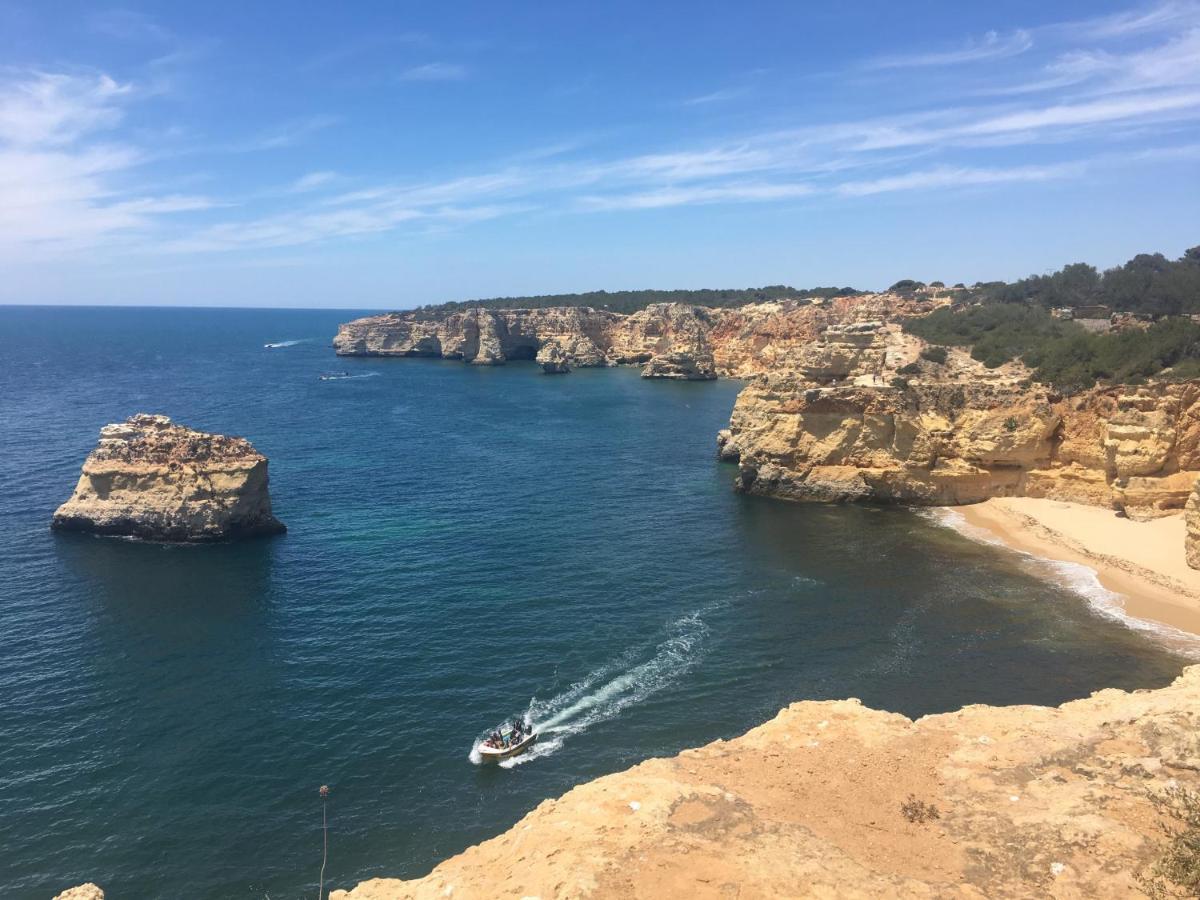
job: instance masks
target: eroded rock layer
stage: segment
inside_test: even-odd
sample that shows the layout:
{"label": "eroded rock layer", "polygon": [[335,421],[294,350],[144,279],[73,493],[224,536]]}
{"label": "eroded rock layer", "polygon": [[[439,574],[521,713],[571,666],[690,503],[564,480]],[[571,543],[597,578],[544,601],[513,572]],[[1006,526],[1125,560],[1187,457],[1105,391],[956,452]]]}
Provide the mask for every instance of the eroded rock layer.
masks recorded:
{"label": "eroded rock layer", "polygon": [[84,462],[81,477],[70,499],[54,512],[52,528],[172,542],[200,542],[283,532],[286,528],[272,513],[268,487],[268,461],[246,439],[196,431],[173,423],[167,416],[140,414],[101,429],[99,443]]}
{"label": "eroded rock layer", "polygon": [[739,461],[738,486],[745,491],[801,500],[833,501],[862,500],[939,505],[969,503],[995,496],[1045,497],[1112,507],[1140,520],[1182,510],[1200,471],[1200,384],[1186,383],[1098,389],[1065,399],[1041,386],[1013,383],[984,384],[930,380],[898,385],[815,385],[801,373],[762,377],[746,387],[737,398],[729,430],[718,441],[722,458]]}
{"label": "eroded rock layer", "polygon": [[917,720],[864,707],[856,700],[793,703],[771,721],[734,740],[717,742],[587,783],[540,805],[507,832],[444,862],[422,880],[370,880],[330,900],[399,900],[403,898],[577,897],[581,898],[870,897],[1124,897],[1140,895],[1136,878],[1163,850],[1162,818],[1151,798],[1173,788],[1200,789],[1200,667],[1191,667],[1169,688],[1128,693],[1110,689],[1057,708],[974,706]]}
{"label": "eroded rock layer", "polygon": [[[530,359],[553,363],[549,369],[641,364],[647,377],[705,380],[721,375],[743,376],[810,365],[816,374],[839,372],[860,362],[858,350],[874,348],[882,356],[886,347],[875,335],[883,323],[932,308],[934,300],[909,300],[888,294],[836,298],[825,303],[794,299],[721,310],[676,303],[654,304],[630,316],[583,307],[495,310],[481,308],[424,319],[420,313],[390,313],[355,320],[341,325],[333,343],[337,354],[355,356],[421,356],[461,359],[469,363],[495,365],[509,360]],[[815,352],[810,345],[829,329],[848,326],[844,333],[833,332]],[[859,334],[854,322],[873,322],[872,326]]]}

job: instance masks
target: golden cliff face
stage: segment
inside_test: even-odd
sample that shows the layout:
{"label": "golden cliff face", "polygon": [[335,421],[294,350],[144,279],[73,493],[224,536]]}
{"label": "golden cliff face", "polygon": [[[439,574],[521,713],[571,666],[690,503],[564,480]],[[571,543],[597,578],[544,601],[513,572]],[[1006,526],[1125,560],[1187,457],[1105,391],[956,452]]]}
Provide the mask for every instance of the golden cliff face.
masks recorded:
{"label": "golden cliff face", "polygon": [[1200,385],[1189,383],[1098,389],[1066,399],[1040,386],[927,381],[900,387],[816,386],[798,374],[759,378],[738,396],[728,433],[721,435],[722,456],[739,461],[739,486],[743,490],[793,499],[827,501],[870,500],[939,505],[969,503],[995,496],[1033,496],[1075,501],[1116,508],[1139,520],[1182,510],[1200,470]]}
{"label": "golden cliff face", "polygon": [[272,515],[268,486],[268,461],[244,439],[195,431],[171,422],[166,416],[141,414],[101,429],[99,444],[87,457],[78,483],[70,499],[56,510],[51,524],[56,530],[79,531],[173,542],[200,542],[283,532],[286,527]]}
{"label": "golden cliff face", "polygon": [[844,335],[843,345],[822,335],[862,321],[881,323],[931,308],[932,301],[907,301],[893,295],[881,294],[814,302],[799,300],[765,303],[730,309],[715,309],[675,303],[654,304],[632,315],[578,307],[500,310],[474,309],[425,320],[414,313],[391,313],[358,319],[341,325],[332,343],[338,355],[452,358],[479,365],[496,365],[511,360],[536,359],[554,373],[573,367],[641,365],[646,376],[700,380],[723,376],[745,377],[766,372],[807,367],[818,377],[858,364],[864,348],[853,343],[862,336]]}
{"label": "golden cliff face", "polygon": [[1109,690],[1057,708],[973,706],[916,720],[863,707],[857,700],[796,703],[740,738],[717,742],[590,782],[541,804],[506,833],[439,864],[426,878],[409,881],[377,879],[331,894],[331,900],[400,900],[404,898],[579,897],[701,900],[729,897],[1125,897],[1139,895],[1136,875],[1155,859],[1163,846],[1159,815],[1151,798],[1174,787],[1200,789],[1200,667],[1191,667],[1169,688],[1131,693]]}

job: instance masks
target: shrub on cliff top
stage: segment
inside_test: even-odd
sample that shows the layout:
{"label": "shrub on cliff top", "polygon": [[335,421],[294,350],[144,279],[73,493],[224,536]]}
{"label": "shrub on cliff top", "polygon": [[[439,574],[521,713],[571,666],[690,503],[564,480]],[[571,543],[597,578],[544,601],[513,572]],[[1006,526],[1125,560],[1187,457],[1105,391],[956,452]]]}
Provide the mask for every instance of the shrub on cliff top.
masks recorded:
{"label": "shrub on cliff top", "polygon": [[1145,870],[1137,875],[1138,883],[1148,895],[1154,898],[1189,897],[1200,897],[1200,793],[1179,786],[1168,788],[1163,794],[1151,793],[1150,798],[1156,809],[1165,820],[1161,826],[1168,840],[1158,858]]}
{"label": "shrub on cliff top", "polygon": [[936,345],[971,346],[971,356],[991,368],[1018,358],[1035,371],[1035,379],[1070,393],[1090,387],[1099,381],[1128,384],[1157,376],[1170,367],[1167,377],[1178,380],[1200,375],[1200,325],[1180,316],[1161,320],[1148,328],[1101,334],[1089,333],[1073,322],[1056,319],[1040,308],[1021,304],[986,304],[957,309],[942,308],[924,317],[905,320],[904,329]]}

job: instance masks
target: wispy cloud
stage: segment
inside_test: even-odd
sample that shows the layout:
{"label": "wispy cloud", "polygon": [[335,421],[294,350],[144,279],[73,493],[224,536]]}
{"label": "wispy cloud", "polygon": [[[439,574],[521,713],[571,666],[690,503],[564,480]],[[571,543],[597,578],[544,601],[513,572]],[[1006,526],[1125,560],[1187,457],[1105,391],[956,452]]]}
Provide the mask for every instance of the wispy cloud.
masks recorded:
{"label": "wispy cloud", "polygon": [[337,173],[332,171],[314,171],[301,176],[293,182],[289,189],[292,193],[304,193],[312,191],[336,181],[338,177]]}
{"label": "wispy cloud", "polygon": [[87,17],[87,25],[94,33],[126,41],[145,42],[165,42],[173,39],[172,33],[152,18],[138,11],[121,8],[96,11]]}
{"label": "wispy cloud", "polygon": [[727,88],[688,98],[682,102],[687,106],[699,106],[728,101],[745,96],[748,92],[748,88]]}
{"label": "wispy cloud", "polygon": [[1029,166],[1006,168],[963,168],[943,167],[862,181],[851,181],[839,185],[834,189],[837,194],[857,197],[889,192],[956,188],[1022,182],[1040,182],[1079,176],[1085,171],[1085,164],[1076,162],[1049,166]]}
{"label": "wispy cloud", "polygon": [[1033,46],[1033,36],[1029,31],[1019,30],[1005,36],[995,31],[987,32],[981,40],[970,39],[960,48],[940,51],[881,57],[868,62],[866,67],[876,69],[888,69],[947,66],[998,60],[1026,52]]}
{"label": "wispy cloud", "polygon": [[328,115],[313,115],[282,123],[251,137],[247,140],[233,144],[229,149],[247,152],[277,149],[294,146],[315,133],[330,128],[339,122],[339,117]]}
{"label": "wispy cloud", "polygon": [[463,65],[441,62],[433,62],[406,69],[397,76],[400,81],[425,82],[448,81],[457,81],[466,79],[470,71]]}
{"label": "wispy cloud", "polygon": [[[622,152],[605,151],[611,139],[536,143],[527,151],[448,170],[356,172],[354,158],[321,163],[339,168],[303,171],[291,182],[277,175],[262,189],[249,188],[233,202],[198,194],[183,173],[164,174],[165,143],[180,153],[207,154],[218,171],[231,152],[267,151],[294,146],[340,121],[327,114],[296,118],[240,141],[213,142],[191,133],[166,142],[139,127],[133,108],[151,95],[144,79],[123,82],[97,71],[25,71],[0,74],[0,247],[74,248],[103,244],[159,253],[257,252],[393,234],[427,234],[536,210],[562,214],[621,213],[717,204],[839,202],[891,193],[918,194],[1089,179],[1105,168],[1194,160],[1200,115],[1200,24],[1189,24],[1198,4],[1175,2],[1065,27],[994,33],[952,49],[935,49],[850,65],[888,71],[888,79],[916,85],[902,113],[823,121],[785,107],[771,111],[771,127],[669,142],[662,131],[621,130]],[[924,97],[916,92],[930,81],[906,70],[987,62],[962,73],[962,88]],[[460,64],[433,61],[387,77],[413,82],[459,81],[472,74]],[[732,86],[678,101],[699,111],[764,85]],[[689,135],[703,116],[687,116]]]}
{"label": "wispy cloud", "polygon": [[1069,35],[1076,41],[1090,41],[1116,39],[1190,26],[1200,23],[1200,4],[1194,0],[1169,0],[1151,7],[1137,7],[1117,13],[1059,25],[1053,28]]}

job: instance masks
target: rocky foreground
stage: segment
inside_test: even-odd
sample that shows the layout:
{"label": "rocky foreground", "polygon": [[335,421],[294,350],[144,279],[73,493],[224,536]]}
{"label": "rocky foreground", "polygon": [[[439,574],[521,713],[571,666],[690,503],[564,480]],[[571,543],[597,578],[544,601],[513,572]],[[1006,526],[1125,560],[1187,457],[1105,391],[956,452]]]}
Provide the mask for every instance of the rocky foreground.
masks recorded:
{"label": "rocky foreground", "polygon": [[70,499],[53,514],[52,528],[65,531],[78,531],[170,542],[203,542],[284,532],[286,526],[273,516],[268,488],[268,460],[245,439],[196,431],[173,423],[167,416],[139,414],[122,423],[103,426],[98,444],[84,462],[81,477]]}
{"label": "rocky foreground", "polygon": [[1172,820],[1153,799],[1176,789],[1200,789],[1200,667],[1191,667],[1168,688],[1130,693],[1109,689],[1057,708],[974,706],[917,720],[864,707],[856,700],[796,703],[742,737],[655,760],[577,787],[558,799],[544,802],[507,832],[444,862],[422,880],[369,880],[330,900],[396,900],[400,898],[581,897],[606,898],[853,897],[1125,897],[1141,895],[1136,876],[1153,877],[1153,865],[1168,846],[1160,825]]}

